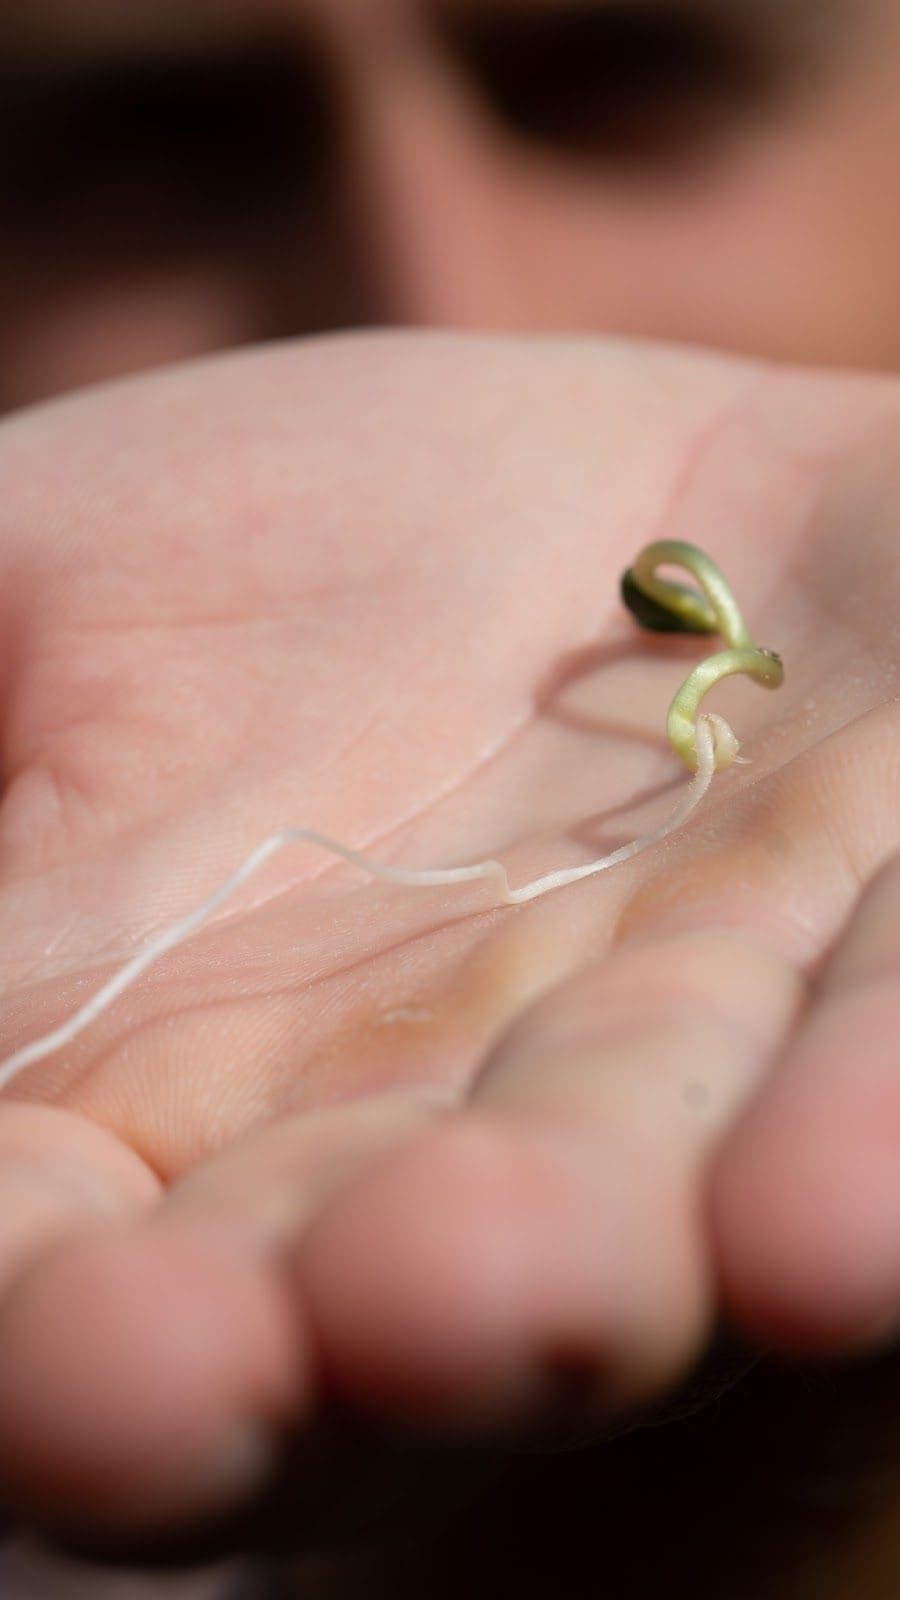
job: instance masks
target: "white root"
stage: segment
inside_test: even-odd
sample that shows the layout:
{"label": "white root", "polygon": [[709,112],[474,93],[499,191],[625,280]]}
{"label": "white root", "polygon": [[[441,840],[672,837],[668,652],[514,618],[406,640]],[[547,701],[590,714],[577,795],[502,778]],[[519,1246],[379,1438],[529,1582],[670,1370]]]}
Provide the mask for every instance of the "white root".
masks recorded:
{"label": "white root", "polygon": [[589,864],[554,871],[514,890],[510,885],[506,869],[499,861],[489,860],[466,867],[417,871],[388,867],[316,831],[303,828],[284,828],[265,839],[220,887],[191,912],[155,937],[65,1023],[17,1051],[0,1064],[0,1091],[24,1069],[67,1046],[91,1024],[156,961],[189,938],[273,855],[289,843],[310,843],[344,859],[373,876],[392,883],[414,887],[451,885],[483,879],[496,882],[499,904],[521,904],[625,862],[677,830],[706,795],[716,770],[716,752],[718,741],[737,743],[723,718],[710,714],[698,718],[696,729],[697,769],[684,796],[664,824]]}

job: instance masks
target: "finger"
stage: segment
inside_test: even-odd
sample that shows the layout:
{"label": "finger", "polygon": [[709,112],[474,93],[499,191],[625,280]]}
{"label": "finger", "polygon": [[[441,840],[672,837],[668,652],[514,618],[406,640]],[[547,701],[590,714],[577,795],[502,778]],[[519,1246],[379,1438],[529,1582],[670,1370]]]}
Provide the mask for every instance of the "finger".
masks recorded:
{"label": "finger", "polygon": [[[165,1511],[174,1476],[185,1504],[228,1489],[227,1472],[245,1478],[259,1467],[260,1445],[253,1431],[252,1383],[232,1354],[231,1381],[243,1400],[244,1433],[224,1442],[212,1439],[223,1373],[208,1381],[208,1361],[222,1344],[253,1351],[257,1374],[275,1338],[273,1312],[260,1311],[251,1272],[222,1258],[167,1247],[152,1258],[131,1258],[129,1222],[152,1213],[162,1186],[142,1161],[105,1130],[66,1110],[9,1102],[0,1111],[0,1498],[13,1512],[58,1521],[128,1515],[151,1521]],[[240,1411],[231,1394],[225,1415]],[[219,1463],[230,1451],[228,1470]]]}
{"label": "finger", "polygon": [[40,1251],[86,1226],[106,1220],[112,1222],[149,1211],[158,1200],[162,1185],[144,1161],[112,1134],[82,1116],[50,1106],[10,1101],[0,1105],[0,1296]]}
{"label": "finger", "polygon": [[492,1053],[466,1113],[411,1142],[349,1186],[314,1220],[298,1251],[297,1280],[317,1331],[323,1372],[340,1393],[379,1409],[448,1422],[494,1422],[543,1405],[574,1384],[581,1405],[614,1410],[649,1398],[689,1363],[708,1327],[714,1300],[699,1199],[709,1151],[757,1083],[799,1004],[802,985],[789,966],[746,935],[677,934],[634,944],[564,985],[526,1014]]}
{"label": "finger", "polygon": [[417,1087],[369,1095],[361,1099],[287,1116],[238,1141],[192,1169],[174,1185],[153,1219],[154,1230],[218,1234],[255,1252],[275,1252],[300,1235],[316,1211],[369,1164],[446,1109],[451,1099],[445,1091]]}
{"label": "finger", "polygon": [[161,1236],[135,1250],[129,1228],[78,1239],[45,1256],[16,1286],[0,1310],[0,1496],[15,1513],[56,1529],[131,1529],[152,1533],[174,1522],[212,1516],[254,1492],[270,1472],[280,1430],[302,1412],[307,1372],[305,1353],[273,1276],[256,1262],[206,1245]]}
{"label": "finger", "polygon": [[288,1119],[235,1144],[185,1176],[142,1225],[83,1240],[46,1256],[13,1292],[0,1314],[0,1485],[11,1503],[45,1520],[86,1523],[90,1527],[153,1531],[164,1522],[186,1523],[220,1514],[263,1484],[277,1457],[280,1436],[305,1413],[313,1393],[312,1360],[301,1311],[286,1298],[272,1256],[326,1193],[425,1116],[432,1096],[395,1094]]}
{"label": "finger", "polygon": [[[18,1289],[43,1259],[50,1259],[66,1243],[101,1225],[112,1233],[129,1219],[148,1214],[158,1202],[162,1186],[146,1164],[111,1133],[78,1115],[57,1107],[9,1101],[0,1106],[0,1490],[9,1508],[38,1493],[43,1473],[41,1428],[19,1449],[15,1427],[8,1427],[25,1392],[49,1393],[57,1376],[44,1360],[39,1341],[24,1340],[15,1356],[8,1338],[7,1311],[16,1300]],[[46,1419],[51,1432],[61,1423],[59,1413]],[[64,1342],[67,1331],[64,1320],[56,1330]]]}
{"label": "finger", "polygon": [[730,1308],[747,1326],[787,1345],[818,1351],[839,1350],[896,1334],[900,1321],[900,856],[896,856],[873,878],[822,976],[813,1009],[761,1098],[718,1155],[712,1190],[712,1217],[720,1274]]}

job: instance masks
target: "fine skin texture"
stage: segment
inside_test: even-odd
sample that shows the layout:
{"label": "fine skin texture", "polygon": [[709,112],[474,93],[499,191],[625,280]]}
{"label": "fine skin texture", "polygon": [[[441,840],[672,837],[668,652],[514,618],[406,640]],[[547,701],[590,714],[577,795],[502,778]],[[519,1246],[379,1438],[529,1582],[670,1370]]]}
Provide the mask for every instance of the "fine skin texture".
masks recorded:
{"label": "fine skin texture", "polygon": [[496,908],[484,884],[414,892],[370,881],[302,846],[283,852],[195,939],[165,959],[68,1051],[23,1073],[0,1101],[0,1495],[42,1525],[148,1536],[239,1505],[265,1482],[285,1432],[304,1434],[326,1407],[458,1433],[541,1421],[566,1375],[580,1376],[580,1414],[602,1426],[664,1396],[703,1351],[719,1312],[777,1349],[836,1355],[886,1341],[900,1316],[898,1013],[900,778],[897,701],[900,391],[891,380],[813,376],[647,346],[390,335],[287,347],[138,381],[18,417],[0,435],[2,695],[6,787],[0,817],[2,1055],[62,1021],[149,937],[207,893],[267,832],[289,823],[320,828],[397,866],[442,865],[501,855],[514,882],[620,844],[663,818],[686,778],[664,737],[665,708],[704,644],[642,634],[620,608],[618,576],[652,538],[690,538],[722,565],[756,639],[784,656],[787,681],[776,697],[735,678],[709,697],[735,727],[750,763],[722,774],[682,833],[621,868],[519,908]]}

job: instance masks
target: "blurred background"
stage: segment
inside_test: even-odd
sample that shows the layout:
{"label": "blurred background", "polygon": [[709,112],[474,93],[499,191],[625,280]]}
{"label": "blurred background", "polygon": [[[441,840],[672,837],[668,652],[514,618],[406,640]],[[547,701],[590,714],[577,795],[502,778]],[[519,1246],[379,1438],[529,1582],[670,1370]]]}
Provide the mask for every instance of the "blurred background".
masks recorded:
{"label": "blurred background", "polygon": [[462,328],[591,330],[657,336],[805,361],[900,368],[900,0],[27,0],[0,4],[0,406],[10,408],[99,379],[252,341],[369,324],[443,325]]}
{"label": "blurred background", "polygon": [[[0,0],[0,410],[10,410],[92,382],[255,341],[375,324],[644,335],[809,363],[900,370],[900,0]],[[107,1575],[55,1556],[24,1536],[0,1550],[0,1595],[220,1600],[285,1595],[337,1600],[520,1593],[653,1598],[678,1586],[697,1600],[889,1600],[900,1592],[900,1363],[889,1358],[834,1376],[760,1369],[698,1416],[568,1457],[527,1458],[500,1468],[487,1494],[399,1533],[283,1564],[239,1562],[189,1576]]]}

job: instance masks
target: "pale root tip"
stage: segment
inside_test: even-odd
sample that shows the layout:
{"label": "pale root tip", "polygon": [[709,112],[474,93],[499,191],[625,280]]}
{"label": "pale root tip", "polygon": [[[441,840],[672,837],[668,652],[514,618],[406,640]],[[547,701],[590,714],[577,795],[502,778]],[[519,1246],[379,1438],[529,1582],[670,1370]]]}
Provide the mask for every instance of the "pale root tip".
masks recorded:
{"label": "pale root tip", "polygon": [[736,761],[743,760],[739,755],[740,743],[729,723],[717,713],[706,713],[706,719],[710,725],[714,741],[715,771],[724,771]]}

